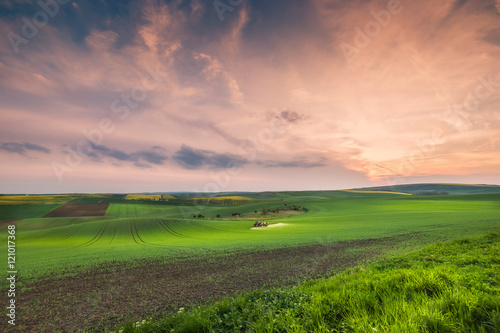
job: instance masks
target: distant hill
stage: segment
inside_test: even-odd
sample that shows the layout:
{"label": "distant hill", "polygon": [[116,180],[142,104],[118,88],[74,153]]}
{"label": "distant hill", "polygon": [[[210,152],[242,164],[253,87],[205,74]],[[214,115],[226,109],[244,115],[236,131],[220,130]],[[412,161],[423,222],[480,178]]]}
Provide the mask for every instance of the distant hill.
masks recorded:
{"label": "distant hill", "polygon": [[[241,191],[204,194],[207,197],[216,197],[236,195],[245,197],[250,199],[267,200],[284,200],[289,199],[312,200],[334,198],[357,197],[390,196],[421,195],[430,194],[445,195],[491,194],[500,193],[500,185],[472,184],[429,183],[421,184],[408,184],[389,186],[379,186],[338,190],[287,191],[246,192]],[[195,197],[199,197],[201,193],[184,192],[182,193],[176,192],[174,196],[184,198]]]}
{"label": "distant hill", "polygon": [[500,193],[500,185],[468,184],[460,184],[438,183],[425,183],[423,184],[410,184],[387,186],[381,186],[361,188],[357,188],[353,190],[366,191],[379,191],[402,192],[412,194],[422,194],[436,192],[447,192],[452,195],[469,194],[479,194]]}

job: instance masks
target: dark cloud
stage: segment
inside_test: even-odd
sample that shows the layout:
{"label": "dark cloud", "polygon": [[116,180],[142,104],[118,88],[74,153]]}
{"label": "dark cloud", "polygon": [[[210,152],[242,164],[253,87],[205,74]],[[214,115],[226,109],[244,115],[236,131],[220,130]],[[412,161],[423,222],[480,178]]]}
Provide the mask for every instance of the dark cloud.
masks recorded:
{"label": "dark cloud", "polygon": [[489,30],[482,39],[491,44],[500,46],[500,29],[496,29],[494,30]]}
{"label": "dark cloud", "polygon": [[136,167],[143,168],[151,168],[151,165],[139,162],[135,162],[134,164]]}
{"label": "dark cloud", "polygon": [[152,164],[161,165],[169,158],[164,154],[163,149],[156,149],[154,150],[144,150],[140,151],[130,154],[130,158],[138,160],[143,160]]}
{"label": "dark cloud", "polygon": [[301,114],[295,111],[288,110],[284,110],[282,111],[277,112],[275,111],[271,111],[267,113],[267,118],[270,119],[277,119],[280,121],[284,121],[290,123],[296,123],[305,119],[307,119],[307,117],[305,114]]}
{"label": "dark cloud", "polygon": [[199,169],[203,167],[214,168],[219,169],[236,167],[249,163],[246,159],[236,155],[227,153],[223,154],[219,154],[215,152],[206,150],[196,150],[186,145],[182,145],[181,149],[174,154],[173,158],[178,164],[187,169]]}
{"label": "dark cloud", "polygon": [[93,147],[95,152],[99,155],[104,156],[111,157],[121,161],[135,161],[135,159],[131,159],[131,156],[125,152],[120,150],[114,149],[105,146],[99,145]]}
{"label": "dark cloud", "polygon": [[133,162],[134,165],[141,168],[151,168],[150,164],[163,165],[168,158],[165,153],[164,149],[158,146],[154,146],[147,150],[140,150],[135,152],[129,153],[102,145],[91,145],[92,149],[84,153],[96,161],[101,161],[105,157],[109,157],[120,161],[129,162]]}
{"label": "dark cloud", "polygon": [[468,1],[469,0],[456,0],[452,6],[449,13],[448,12],[448,17],[452,16],[454,14],[462,8]]}
{"label": "dark cloud", "polygon": [[50,149],[41,146],[36,144],[24,142],[25,143],[8,142],[0,144],[0,149],[6,151],[13,153],[16,153],[25,156],[28,150],[35,151],[39,151],[43,152],[47,154],[50,153]]}
{"label": "dark cloud", "polygon": [[327,166],[327,165],[324,161],[316,162],[310,162],[302,160],[284,161],[280,161],[267,160],[263,161],[259,161],[255,163],[257,164],[267,168],[271,167],[292,168],[310,168]]}
{"label": "dark cloud", "polygon": [[294,111],[285,110],[283,111],[282,111],[280,115],[282,119],[292,123],[296,122],[304,118],[304,116],[299,114],[298,113]]}
{"label": "dark cloud", "polygon": [[[250,164],[251,162],[239,156],[228,153],[221,154],[207,150],[196,150],[186,145],[182,145],[181,149],[174,154],[173,159],[180,165],[186,169],[200,169],[205,167],[219,169],[236,167],[247,164]],[[263,167],[270,168],[274,167],[279,168],[310,168],[328,166],[326,159],[321,157],[322,158],[315,158],[316,161],[307,161],[304,159],[297,159],[290,161],[264,160],[252,162],[252,163]]]}

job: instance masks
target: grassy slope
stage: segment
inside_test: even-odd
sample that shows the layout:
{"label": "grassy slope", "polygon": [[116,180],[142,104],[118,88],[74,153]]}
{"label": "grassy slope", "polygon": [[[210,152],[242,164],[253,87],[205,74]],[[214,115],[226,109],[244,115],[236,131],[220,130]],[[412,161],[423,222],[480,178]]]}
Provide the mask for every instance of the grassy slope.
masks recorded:
{"label": "grassy slope", "polygon": [[[282,202],[310,208],[308,213],[274,221],[284,223],[282,227],[256,231],[250,229],[253,221],[224,221],[183,218],[182,209],[193,208],[168,205],[129,203],[112,203],[105,217],[55,218],[30,218],[17,222],[18,248],[19,261],[18,267],[25,281],[46,276],[54,277],[85,269],[92,265],[109,261],[125,261],[129,263],[136,259],[155,257],[171,260],[181,257],[212,255],[221,255],[226,252],[278,248],[308,244],[329,243],[346,240],[383,237],[413,233],[418,234],[418,240],[407,241],[407,247],[491,231],[498,230],[499,225],[500,195],[454,196],[436,196],[418,197],[412,196],[329,198],[325,196],[318,199],[319,194],[315,193],[309,198],[303,193],[295,193]],[[275,207],[276,203],[228,207],[204,206],[202,212],[206,217],[213,218],[218,214],[229,217],[234,212],[251,212],[264,206]],[[0,246],[6,246],[5,239],[0,239]],[[0,231],[8,227],[1,226]]]}
{"label": "grassy slope", "polygon": [[[19,288],[44,278],[55,278],[80,272],[86,273],[89,267],[113,261],[127,267],[140,265],[143,258],[161,258],[165,261],[175,261],[181,258],[193,258],[217,260],[217,256],[240,251],[290,247],[307,244],[326,244],[340,241],[411,234],[399,248],[420,248],[423,244],[481,234],[487,231],[499,230],[500,194],[443,196],[410,196],[370,193],[352,193],[337,191],[315,191],[311,192],[287,192],[261,196],[260,194],[244,195],[254,199],[280,199],[284,201],[268,203],[256,203],[235,207],[202,206],[197,208],[206,218],[213,218],[218,214],[228,218],[234,212],[246,213],[261,209],[264,205],[272,208],[286,203],[308,207],[309,213],[274,221],[285,223],[283,227],[256,231],[249,229],[253,222],[191,219],[193,206],[179,207],[171,203],[124,202],[123,195],[103,196],[85,196],[79,203],[112,202],[105,217],[55,218],[39,218],[69,198],[57,198],[57,203],[30,205],[0,205],[0,216],[24,220],[16,222]],[[7,248],[6,238],[0,238],[0,246]],[[70,202],[78,201],[82,196],[77,194]],[[0,233],[4,233],[8,226],[0,226]],[[6,261],[5,252],[0,259]]]}
{"label": "grassy slope", "polygon": [[136,324],[129,324],[118,331],[123,332],[333,332],[500,332],[500,233],[494,233],[484,237],[436,244],[419,251],[379,262],[368,267],[352,269],[331,278],[312,281],[295,288],[259,291],[222,301],[211,306],[201,307],[187,313],[181,309],[177,315],[158,320],[145,320]]}

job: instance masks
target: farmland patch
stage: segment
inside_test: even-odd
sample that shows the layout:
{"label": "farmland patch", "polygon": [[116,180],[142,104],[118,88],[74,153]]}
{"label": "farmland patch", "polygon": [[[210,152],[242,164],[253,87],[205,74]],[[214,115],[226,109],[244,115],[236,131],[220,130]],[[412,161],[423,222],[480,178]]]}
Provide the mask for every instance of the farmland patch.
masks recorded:
{"label": "farmland patch", "polygon": [[336,272],[382,255],[410,238],[418,237],[418,233],[397,236],[338,242],[331,244],[320,244],[263,251],[244,252],[226,256],[173,262],[167,263],[160,260],[144,260],[137,266],[131,265],[127,267],[123,262],[110,262],[73,276],[60,279],[45,279],[26,286],[20,296],[19,301],[22,305],[19,324],[27,330],[43,330],[73,332],[78,331],[83,327],[90,331],[103,331],[131,318],[143,318],[149,316],[156,316],[177,311],[179,307],[187,308],[247,291],[268,287],[294,285],[305,279],[331,275]]}
{"label": "farmland patch", "polygon": [[71,217],[94,216],[104,216],[109,205],[109,203],[102,203],[98,204],[67,204],[57,208],[53,210],[44,216],[44,218],[55,217]]}
{"label": "farmland patch", "polygon": [[8,220],[2,221],[0,223],[0,226],[12,224],[16,222],[20,221],[20,219],[12,219]]}

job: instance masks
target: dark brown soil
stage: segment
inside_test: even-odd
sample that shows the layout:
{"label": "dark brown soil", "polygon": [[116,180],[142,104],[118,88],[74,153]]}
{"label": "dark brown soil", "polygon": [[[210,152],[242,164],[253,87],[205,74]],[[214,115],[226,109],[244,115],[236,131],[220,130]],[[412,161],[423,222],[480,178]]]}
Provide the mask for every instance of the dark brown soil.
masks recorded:
{"label": "dark brown soil", "polygon": [[174,263],[167,263],[157,260],[144,261],[137,267],[121,263],[110,263],[72,277],[56,280],[45,280],[26,286],[16,299],[19,308],[16,328],[10,331],[36,332],[47,331],[77,332],[84,329],[91,332],[98,332],[113,328],[129,320],[137,321],[149,316],[155,317],[174,312],[180,307],[188,309],[197,304],[203,304],[242,292],[274,286],[289,286],[309,278],[329,276],[342,269],[360,264],[369,259],[378,257],[416,235],[409,235],[341,242],[325,245],[321,244],[256,252],[249,252],[202,260],[186,260]]}
{"label": "dark brown soil", "polygon": [[8,220],[5,220],[0,222],[0,226],[12,224],[16,222],[20,221],[20,219],[12,219]]}
{"label": "dark brown soil", "polygon": [[104,216],[109,205],[109,203],[99,203],[95,204],[67,204],[59,207],[53,210],[44,216],[44,218],[55,217],[71,217],[94,216]]}

